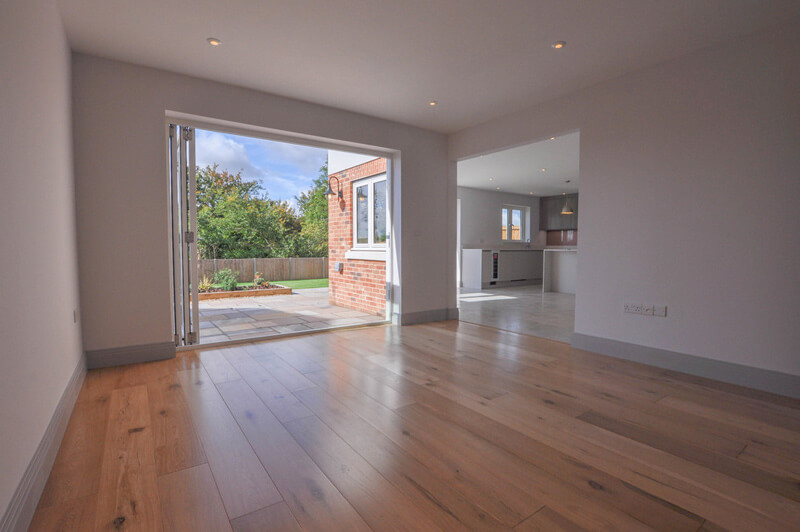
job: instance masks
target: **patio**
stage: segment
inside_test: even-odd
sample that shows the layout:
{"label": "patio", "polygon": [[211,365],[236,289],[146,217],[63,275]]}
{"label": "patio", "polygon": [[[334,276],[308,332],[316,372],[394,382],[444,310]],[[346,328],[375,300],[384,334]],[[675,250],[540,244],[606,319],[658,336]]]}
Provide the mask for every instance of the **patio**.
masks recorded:
{"label": "patio", "polygon": [[289,333],[319,330],[345,326],[373,323],[384,321],[384,317],[374,315],[333,305],[329,302],[329,288],[294,289],[292,295],[257,297],[247,297],[200,301],[200,345],[206,345],[212,343]]}

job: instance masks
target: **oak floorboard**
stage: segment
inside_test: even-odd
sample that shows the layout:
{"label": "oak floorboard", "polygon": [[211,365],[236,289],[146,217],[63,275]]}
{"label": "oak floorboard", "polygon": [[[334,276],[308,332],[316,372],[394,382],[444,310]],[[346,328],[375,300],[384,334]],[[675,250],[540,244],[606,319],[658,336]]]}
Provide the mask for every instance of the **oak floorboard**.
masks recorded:
{"label": "oak floorboard", "polygon": [[800,489],[800,461],[797,454],[782,453],[773,449],[766,448],[762,445],[750,444],[739,454],[738,459],[772,473],[798,481],[798,489]]}
{"label": "oak floorboard", "polygon": [[[480,501],[480,505],[497,520],[507,526],[514,526],[541,507],[542,503],[525,490],[505,483],[502,478],[483,463],[482,457],[460,453],[455,442],[448,438],[439,441],[438,434],[429,434],[378,403],[363,395],[359,397],[348,397],[340,396],[336,398],[350,410],[366,420],[402,449],[425,466],[438,478],[447,483],[473,501]],[[306,404],[321,410],[325,403],[335,404],[333,397],[325,395],[314,389],[297,392],[299,398]]]}
{"label": "oak floorboard", "polygon": [[175,374],[169,374],[147,383],[150,402],[150,411],[153,429],[153,435],[158,475],[163,475],[202,464],[207,462],[204,450],[196,433],[189,409]]}
{"label": "oak floorboard", "polygon": [[128,388],[116,389],[111,393],[107,428],[95,519],[95,531],[161,531],[162,527],[149,405],[146,386],[141,385]]}
{"label": "oak floorboard", "polygon": [[212,381],[217,384],[234,380],[241,379],[240,375],[229,362],[224,355],[222,350],[204,350],[199,352],[199,357],[202,364]]}
{"label": "oak floorboard", "polygon": [[546,506],[545,506],[514,529],[515,532],[583,532],[588,530],[572,522],[568,519]]}
{"label": "oak floorboard", "polygon": [[[376,428],[329,394],[324,393],[318,389],[299,392],[316,415],[399,490],[430,516],[442,530],[473,530],[496,531],[509,530],[509,526],[502,523],[488,511],[495,504],[485,492],[473,492],[473,501],[457,490],[453,483],[437,474],[389,439]],[[512,515],[510,521],[515,522],[518,516]],[[506,509],[503,505],[501,513],[505,514]]]}
{"label": "oak floorboard", "polygon": [[280,502],[270,506],[232,520],[233,532],[302,532],[302,529],[285,502]]}
{"label": "oak floorboard", "polygon": [[280,501],[282,498],[206,372],[202,368],[178,372],[178,378],[188,405],[207,458],[229,517],[234,518],[247,514]]}
{"label": "oak floorboard", "polygon": [[233,381],[218,386],[219,391],[272,479],[295,518],[304,530],[312,531],[339,530],[357,531],[369,529],[364,521],[297,442],[244,381]]}
{"label": "oak floorboard", "polygon": [[171,531],[214,532],[223,532],[232,530],[220,496],[210,469],[206,463],[198,466],[182,470],[159,477],[158,484],[164,530]]}
{"label": "oak floorboard", "polygon": [[287,422],[286,427],[294,437],[371,527],[376,530],[387,528],[394,530],[423,531],[441,530],[430,518],[392,485],[326,425],[314,416]]}
{"label": "oak floorboard", "polygon": [[[566,344],[484,326],[449,321],[401,327],[392,326],[326,332],[287,339],[262,340],[212,351],[187,351],[170,360],[88,371],[34,518],[31,530],[141,529],[224,528],[219,500],[233,530],[357,529],[528,530],[626,530],[713,531],[796,530],[800,517],[800,404],[799,400],[575,349]],[[217,515],[198,525],[180,525],[194,504]],[[189,479],[196,471],[205,471],[204,478]],[[180,487],[164,483],[181,478]]]}
{"label": "oak floorboard", "polygon": [[95,520],[95,513],[97,497],[95,494],[73,499],[50,506],[37,508],[27,532],[82,532],[88,530],[92,530],[92,526]]}
{"label": "oak floorboard", "polygon": [[425,411],[456,424],[533,464],[575,488],[586,497],[594,498],[606,505],[613,507],[658,530],[694,532],[701,523],[702,519],[638,489],[598,469],[576,461],[569,456],[558,451],[490,419],[442,398],[431,398],[408,408],[421,411]]}
{"label": "oak floorboard", "polygon": [[[276,379],[291,392],[315,386],[304,375],[278,356],[257,356],[253,358],[268,371]],[[249,347],[245,346],[245,350],[249,352]]]}
{"label": "oak floorboard", "polygon": [[800,491],[796,481],[780,477],[771,473],[761,470],[735,458],[717,454],[699,447],[683,442],[666,434],[644,430],[633,425],[601,415],[595,412],[590,411],[578,416],[580,420],[623,436],[627,438],[682,458],[699,465],[718,470],[726,475],[746,482],[782,496],[800,502]]}
{"label": "oak floorboard", "polygon": [[282,422],[286,422],[312,415],[306,407],[268,371],[254,360],[246,350],[232,352],[226,355],[231,363],[243,377],[244,381],[248,384],[275,416]]}
{"label": "oak floorboard", "polygon": [[72,501],[98,492],[100,483],[101,468],[109,409],[110,396],[78,402],[75,405],[52,469],[38,504],[39,508],[44,508],[68,501]]}

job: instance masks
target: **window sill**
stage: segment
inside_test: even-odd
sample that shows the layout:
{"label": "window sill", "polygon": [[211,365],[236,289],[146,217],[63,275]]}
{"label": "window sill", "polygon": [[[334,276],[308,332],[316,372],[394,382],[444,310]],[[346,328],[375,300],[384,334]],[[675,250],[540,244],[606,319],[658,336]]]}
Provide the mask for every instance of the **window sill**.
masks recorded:
{"label": "window sill", "polygon": [[362,249],[351,249],[345,253],[345,258],[348,259],[362,260],[379,261],[386,261],[386,250]]}

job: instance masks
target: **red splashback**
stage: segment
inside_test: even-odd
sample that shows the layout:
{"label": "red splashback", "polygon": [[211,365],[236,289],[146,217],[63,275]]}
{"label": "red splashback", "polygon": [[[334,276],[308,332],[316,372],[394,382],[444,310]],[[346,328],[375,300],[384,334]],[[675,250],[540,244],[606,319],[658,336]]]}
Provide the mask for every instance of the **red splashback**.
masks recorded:
{"label": "red splashback", "polygon": [[563,230],[559,231],[547,231],[547,238],[546,242],[548,246],[572,246],[577,245],[577,230]]}

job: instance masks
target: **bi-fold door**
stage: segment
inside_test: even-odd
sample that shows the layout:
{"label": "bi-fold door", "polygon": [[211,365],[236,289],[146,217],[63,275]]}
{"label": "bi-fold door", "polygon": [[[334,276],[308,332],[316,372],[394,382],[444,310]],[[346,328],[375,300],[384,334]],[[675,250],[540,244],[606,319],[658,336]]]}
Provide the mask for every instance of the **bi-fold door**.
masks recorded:
{"label": "bi-fold door", "polygon": [[195,132],[194,128],[173,124],[169,124],[169,168],[171,211],[172,269],[173,291],[173,319],[175,344],[179,346],[197,344],[199,340],[198,259],[197,242],[197,219],[195,149]]}

